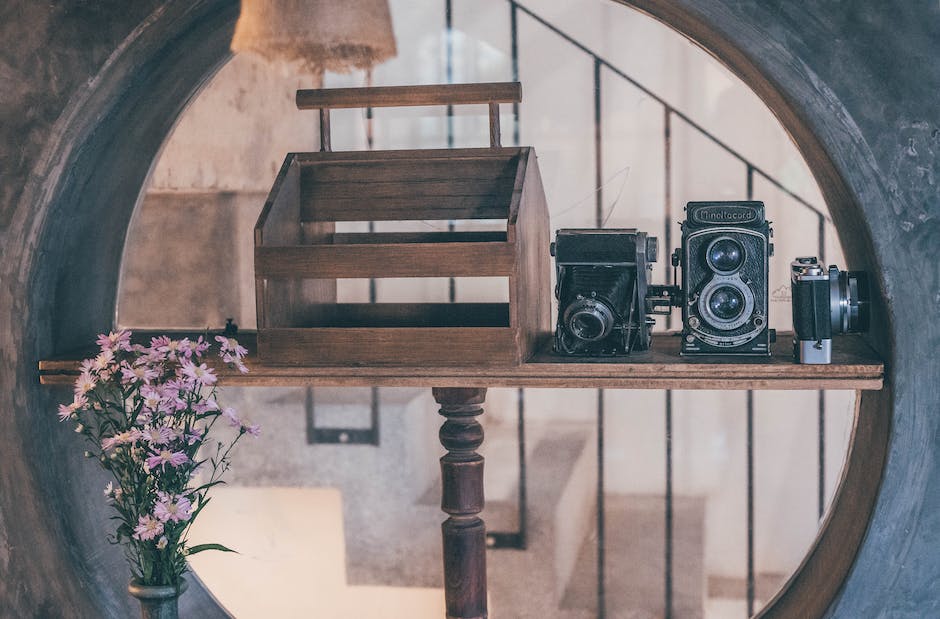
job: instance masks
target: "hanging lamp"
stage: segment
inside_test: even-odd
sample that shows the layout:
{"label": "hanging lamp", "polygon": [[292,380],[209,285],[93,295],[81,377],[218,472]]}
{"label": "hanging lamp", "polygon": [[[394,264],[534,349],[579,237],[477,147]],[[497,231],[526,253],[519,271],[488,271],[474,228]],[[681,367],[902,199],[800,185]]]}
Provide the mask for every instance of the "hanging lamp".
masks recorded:
{"label": "hanging lamp", "polygon": [[344,73],[357,69],[368,69],[396,55],[396,48],[389,7],[387,0],[242,0],[240,13],[231,46],[232,52],[248,52],[256,54],[273,63],[298,66],[301,70],[315,74],[327,71]]}

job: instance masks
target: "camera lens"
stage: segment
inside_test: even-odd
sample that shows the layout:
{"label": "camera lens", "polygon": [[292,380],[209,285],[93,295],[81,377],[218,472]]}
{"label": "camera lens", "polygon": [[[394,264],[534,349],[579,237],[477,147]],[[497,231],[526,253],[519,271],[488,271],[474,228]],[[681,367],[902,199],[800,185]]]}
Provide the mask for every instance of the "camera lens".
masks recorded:
{"label": "camera lens", "polygon": [[744,249],[738,241],[726,236],[714,240],[709,245],[706,251],[706,259],[710,267],[716,272],[723,275],[728,275],[733,273],[740,269],[744,262],[745,254]]}
{"label": "camera lens", "polygon": [[837,334],[866,332],[869,326],[869,311],[870,301],[869,284],[867,273],[863,271],[839,271],[837,267],[831,265],[829,269],[830,293],[830,315],[832,331]]}
{"label": "camera lens", "polygon": [[572,335],[584,342],[595,342],[608,336],[614,327],[614,314],[606,304],[596,299],[582,299],[571,304],[565,312],[565,320]]}
{"label": "camera lens", "polygon": [[704,287],[698,297],[697,306],[700,318],[709,328],[717,329],[723,331],[732,331],[744,327],[754,315],[755,307],[755,299],[752,290],[736,276],[716,276]]}
{"label": "camera lens", "polygon": [[738,317],[743,312],[745,305],[745,301],[744,297],[738,289],[730,286],[722,286],[714,290],[707,301],[708,308],[714,316],[722,320],[731,321]]}
{"label": "camera lens", "polygon": [[593,300],[584,300],[570,306],[566,313],[568,329],[574,337],[587,342],[597,341],[605,337],[611,332],[614,322],[614,316],[610,309],[603,303]]}
{"label": "camera lens", "polygon": [[584,313],[575,314],[571,321],[571,330],[579,339],[591,341],[598,339],[604,331],[604,327],[603,320],[593,313]]}

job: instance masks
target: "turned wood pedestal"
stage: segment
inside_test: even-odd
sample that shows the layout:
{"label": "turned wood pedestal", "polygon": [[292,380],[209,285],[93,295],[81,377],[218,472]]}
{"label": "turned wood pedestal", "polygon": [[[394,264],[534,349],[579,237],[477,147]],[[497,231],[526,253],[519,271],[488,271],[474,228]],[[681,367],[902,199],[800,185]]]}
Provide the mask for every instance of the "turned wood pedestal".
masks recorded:
{"label": "turned wood pedestal", "polygon": [[483,429],[475,418],[483,412],[482,405],[485,399],[486,388],[433,388],[433,396],[441,408],[439,413],[446,418],[439,432],[440,442],[448,452],[441,458],[442,488],[441,508],[450,516],[442,525],[445,600],[448,619],[482,619],[487,617],[486,574],[486,535],[484,521],[478,516],[484,506],[483,475],[484,458],[475,451],[483,443]]}

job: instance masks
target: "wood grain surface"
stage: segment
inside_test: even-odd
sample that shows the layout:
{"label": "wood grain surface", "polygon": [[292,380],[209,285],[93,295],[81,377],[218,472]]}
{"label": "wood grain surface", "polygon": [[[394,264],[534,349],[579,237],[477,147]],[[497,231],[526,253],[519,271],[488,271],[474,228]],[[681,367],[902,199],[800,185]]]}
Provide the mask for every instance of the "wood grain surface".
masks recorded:
{"label": "wood grain surface", "polygon": [[521,101],[522,92],[520,82],[497,82],[493,83],[451,84],[320,89],[306,89],[298,90],[296,96],[297,108],[303,110],[329,108],[399,107],[500,103],[515,103]]}
{"label": "wood grain surface", "polygon": [[[563,357],[551,352],[549,334],[542,334],[539,351],[526,362],[518,366],[480,365],[470,362],[448,366],[400,366],[352,364],[313,367],[269,365],[257,362],[257,341],[253,332],[239,334],[239,341],[249,349],[250,373],[244,375],[216,366],[227,384],[234,386],[411,386],[613,388],[630,389],[841,389],[880,390],[884,384],[884,364],[861,337],[841,336],[833,340],[833,364],[812,366],[794,363],[790,349],[790,334],[780,333],[771,357],[703,357],[687,358],[679,356],[679,338],[669,334],[654,334],[652,350],[630,356],[610,359]],[[39,362],[40,379],[43,384],[65,384],[75,380],[80,360],[95,352],[90,348]],[[368,346],[376,331],[365,329],[359,332],[361,346]],[[155,333],[137,332],[134,337],[145,343]],[[436,345],[445,347],[447,339],[439,339]],[[489,348],[480,342],[483,351]],[[409,355],[404,349],[399,355]]]}
{"label": "wood grain surface", "polygon": [[255,277],[270,278],[304,278],[315,279],[362,278],[453,277],[505,277],[514,273],[515,249],[506,242],[444,242],[436,243],[359,244],[322,244],[255,248]]}

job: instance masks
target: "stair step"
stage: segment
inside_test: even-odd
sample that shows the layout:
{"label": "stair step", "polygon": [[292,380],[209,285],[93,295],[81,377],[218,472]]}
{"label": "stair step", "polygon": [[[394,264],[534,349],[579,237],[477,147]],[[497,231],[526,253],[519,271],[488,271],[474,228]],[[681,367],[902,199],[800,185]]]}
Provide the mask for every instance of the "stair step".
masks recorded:
{"label": "stair step", "polygon": [[491,550],[488,554],[488,573],[489,593],[501,616],[523,619],[528,618],[588,619],[592,614],[586,609],[563,610],[560,606],[567,583],[577,568],[578,554],[584,538],[591,528],[596,482],[596,441],[593,427],[580,424],[556,424],[528,424],[539,426],[537,433],[541,438],[528,457],[528,546],[524,551],[509,549]]}
{"label": "stair step", "polygon": [[[605,561],[606,583],[605,590],[607,618],[628,618],[662,617],[664,613],[665,579],[665,501],[663,496],[637,495],[605,495],[605,526],[606,546]],[[703,617],[705,595],[704,556],[704,499],[693,497],[674,497],[673,502],[673,616],[693,619]],[[595,613],[597,608],[596,530],[592,530],[581,549],[575,573],[582,577],[571,580],[562,605],[566,609],[587,609]]]}
{"label": "stair step", "polygon": [[442,587],[349,586],[346,581],[341,493],[331,488],[281,488],[223,487],[214,489],[213,499],[193,525],[191,543],[221,543],[239,552],[235,553],[204,552],[189,559],[195,574],[229,613],[240,618],[282,618],[329,617],[333,619],[353,619],[376,616],[392,619],[410,619],[440,617],[445,613]]}

